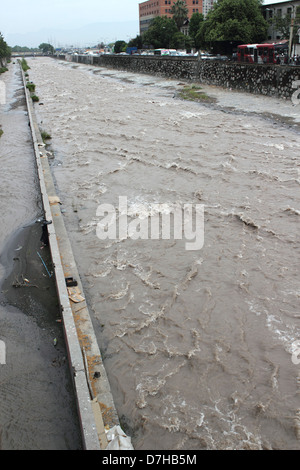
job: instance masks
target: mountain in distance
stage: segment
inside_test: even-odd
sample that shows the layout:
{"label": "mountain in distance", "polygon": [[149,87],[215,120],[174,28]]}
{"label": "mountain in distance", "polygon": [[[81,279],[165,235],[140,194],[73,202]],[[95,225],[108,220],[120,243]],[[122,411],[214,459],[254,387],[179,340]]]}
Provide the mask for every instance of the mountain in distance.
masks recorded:
{"label": "mountain in distance", "polygon": [[44,29],[37,31],[22,33],[10,33],[6,34],[6,41],[12,48],[16,45],[25,46],[32,48],[37,47],[43,42],[50,43],[55,47],[62,47],[67,46],[82,47],[95,45],[102,42],[106,44],[119,40],[123,40],[127,42],[132,38],[136,37],[139,33],[139,26],[138,21],[129,21],[125,22],[103,22],[88,24],[75,29],[65,28],[67,29]]}

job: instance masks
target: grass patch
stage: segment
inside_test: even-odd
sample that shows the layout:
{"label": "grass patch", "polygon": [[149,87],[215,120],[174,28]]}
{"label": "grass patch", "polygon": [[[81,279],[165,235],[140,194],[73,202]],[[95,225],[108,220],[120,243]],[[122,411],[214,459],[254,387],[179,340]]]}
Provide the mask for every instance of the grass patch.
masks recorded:
{"label": "grass patch", "polygon": [[32,83],[27,83],[26,86],[26,88],[28,88],[30,92],[34,92],[35,90],[36,85]]}
{"label": "grass patch", "polygon": [[45,131],[41,131],[41,136],[44,143],[45,143],[46,140],[50,140],[51,139],[51,135],[49,134]]}
{"label": "grass patch", "polygon": [[0,138],[3,134],[3,131],[4,130],[0,129]]}
{"label": "grass patch", "polygon": [[1,67],[0,70],[0,74],[4,73],[4,72],[8,71],[8,68],[6,67]]}
{"label": "grass patch", "polygon": [[209,96],[205,93],[203,92],[201,87],[197,85],[193,84],[194,85],[187,85],[183,87],[183,88],[179,93],[180,98],[191,101],[203,102],[212,103],[216,101],[215,99]]}
{"label": "grass patch", "polygon": [[21,66],[24,72],[25,72],[31,68],[28,66],[27,61],[23,58],[21,62]]}
{"label": "grass patch", "polygon": [[35,95],[32,95],[31,97],[33,102],[38,102],[39,101],[39,97]]}

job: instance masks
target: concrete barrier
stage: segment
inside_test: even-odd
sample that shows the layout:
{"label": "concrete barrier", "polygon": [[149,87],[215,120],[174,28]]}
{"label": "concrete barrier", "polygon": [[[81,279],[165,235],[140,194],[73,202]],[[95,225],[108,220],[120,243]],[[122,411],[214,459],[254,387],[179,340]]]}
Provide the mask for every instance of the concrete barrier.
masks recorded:
{"label": "concrete barrier", "polygon": [[[55,274],[57,293],[60,305],[71,372],[73,380],[81,426],[84,450],[102,450],[109,449],[110,443],[106,436],[114,429],[120,429],[120,425],[102,358],[89,313],[82,286],[60,207],[61,203],[56,193],[48,160],[34,111],[34,107],[29,90],[26,87],[26,80],[23,70],[22,74],[35,155],[45,219],[47,224],[49,243]],[[126,436],[129,448],[131,448],[130,438]]]}

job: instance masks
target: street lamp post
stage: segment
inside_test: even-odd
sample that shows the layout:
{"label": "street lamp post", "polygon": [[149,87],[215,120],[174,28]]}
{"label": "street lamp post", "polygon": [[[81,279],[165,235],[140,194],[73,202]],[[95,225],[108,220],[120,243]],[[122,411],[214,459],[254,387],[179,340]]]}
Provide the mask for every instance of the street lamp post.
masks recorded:
{"label": "street lamp post", "polygon": [[292,8],[291,21],[289,39],[288,57],[288,58],[289,63],[292,55],[293,39],[294,26],[295,12],[295,7],[294,5],[290,3],[290,4]]}
{"label": "street lamp post", "polygon": [[289,44],[289,48],[288,57],[290,61],[290,59],[292,54],[293,38],[294,22],[294,18],[292,18],[291,21],[290,31]]}

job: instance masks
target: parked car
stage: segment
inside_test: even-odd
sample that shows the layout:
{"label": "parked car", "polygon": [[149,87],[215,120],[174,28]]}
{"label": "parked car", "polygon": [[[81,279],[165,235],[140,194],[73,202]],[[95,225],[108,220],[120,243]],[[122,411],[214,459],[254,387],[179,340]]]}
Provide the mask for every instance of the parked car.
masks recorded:
{"label": "parked car", "polygon": [[216,56],[212,55],[214,54],[208,53],[201,53],[200,56],[201,60],[216,60]]}
{"label": "parked car", "polygon": [[216,56],[216,60],[223,61],[227,61],[228,59],[229,58],[225,55],[217,54]]}

